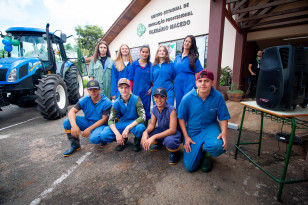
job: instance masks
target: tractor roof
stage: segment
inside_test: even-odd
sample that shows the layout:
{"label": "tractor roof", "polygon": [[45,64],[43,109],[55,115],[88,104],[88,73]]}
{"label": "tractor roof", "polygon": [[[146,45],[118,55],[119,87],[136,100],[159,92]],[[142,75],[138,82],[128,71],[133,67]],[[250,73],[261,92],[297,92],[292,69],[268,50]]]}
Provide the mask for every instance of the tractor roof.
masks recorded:
{"label": "tractor roof", "polygon": [[[21,34],[26,34],[41,35],[46,33],[46,30],[44,29],[39,28],[23,27],[11,27],[6,30],[6,33],[18,34],[23,33]],[[59,38],[59,37],[50,32],[49,31],[50,35],[56,36],[55,37]]]}

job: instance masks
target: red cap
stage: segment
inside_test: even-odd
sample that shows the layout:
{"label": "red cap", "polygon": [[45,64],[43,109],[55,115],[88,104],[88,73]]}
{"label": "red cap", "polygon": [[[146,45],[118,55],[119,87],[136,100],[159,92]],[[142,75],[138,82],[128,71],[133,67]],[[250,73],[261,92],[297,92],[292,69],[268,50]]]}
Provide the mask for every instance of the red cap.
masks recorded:
{"label": "red cap", "polygon": [[210,71],[205,69],[201,71],[197,74],[197,76],[196,80],[200,79],[201,78],[207,78],[213,81],[214,79],[214,74]]}

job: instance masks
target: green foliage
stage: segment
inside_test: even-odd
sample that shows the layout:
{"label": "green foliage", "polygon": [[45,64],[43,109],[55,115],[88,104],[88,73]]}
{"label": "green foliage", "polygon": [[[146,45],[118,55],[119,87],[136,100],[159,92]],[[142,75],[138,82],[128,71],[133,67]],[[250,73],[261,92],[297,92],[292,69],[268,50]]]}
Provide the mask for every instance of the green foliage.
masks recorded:
{"label": "green foliage", "polygon": [[225,66],[227,67],[221,68],[220,73],[220,81],[219,85],[222,86],[230,86],[232,78],[232,71],[229,66]]}
{"label": "green foliage", "polygon": [[83,78],[83,82],[84,88],[87,88],[87,84],[89,80],[88,78]]}
{"label": "green foliage", "polygon": [[227,91],[227,93],[238,93],[243,94],[243,91],[241,90],[239,90],[239,83],[235,84],[233,81],[230,87],[230,90]]}
{"label": "green foliage", "polygon": [[8,55],[8,53],[3,49],[1,49],[0,52],[0,58],[6,58]]}
{"label": "green foliage", "polygon": [[82,53],[86,56],[92,56],[94,53],[95,47],[100,38],[104,35],[103,30],[102,28],[97,25],[85,25],[85,27],[84,28],[79,25],[78,24],[76,28],[75,26],[75,30],[77,34],[78,38],[77,39],[78,45],[81,49],[82,47]]}

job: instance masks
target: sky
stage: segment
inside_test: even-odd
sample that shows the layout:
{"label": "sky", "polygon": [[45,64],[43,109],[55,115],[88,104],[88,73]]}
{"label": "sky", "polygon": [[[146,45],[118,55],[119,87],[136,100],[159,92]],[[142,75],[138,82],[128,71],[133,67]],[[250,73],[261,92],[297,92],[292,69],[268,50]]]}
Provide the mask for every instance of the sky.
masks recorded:
{"label": "sky", "polygon": [[50,32],[60,30],[68,36],[72,34],[76,36],[76,33],[74,29],[78,24],[83,27],[86,25],[97,25],[102,27],[104,34],[129,4],[132,0],[0,0],[0,30],[3,34],[8,27],[28,27],[45,28],[47,23],[50,23]]}

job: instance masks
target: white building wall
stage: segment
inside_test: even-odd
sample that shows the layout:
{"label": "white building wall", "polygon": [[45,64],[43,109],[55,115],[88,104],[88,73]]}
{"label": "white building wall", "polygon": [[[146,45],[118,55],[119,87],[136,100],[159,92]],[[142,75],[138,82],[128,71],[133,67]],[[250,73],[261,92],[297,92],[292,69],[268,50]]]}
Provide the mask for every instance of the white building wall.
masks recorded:
{"label": "white building wall", "polygon": [[[144,44],[149,44],[151,51],[151,61],[153,62],[156,51],[158,47],[159,43],[182,39],[189,35],[199,36],[200,35],[207,35],[209,31],[209,20],[210,0],[151,0],[144,8],[122,31],[111,43],[110,47],[112,58],[116,58],[116,52],[119,48],[121,44],[126,44],[131,48],[142,46]],[[228,61],[226,64],[232,67],[233,63],[231,65],[229,61],[229,56],[233,56],[234,46],[230,48],[228,46],[233,42],[229,42],[224,48],[228,51],[226,57],[222,57]],[[146,28],[145,33],[141,36],[137,36],[137,28],[139,24],[143,24]],[[191,12],[191,15],[169,21],[166,19],[179,15]],[[185,26],[175,28],[171,29],[172,25],[180,23],[181,22],[186,22]],[[168,27],[168,30],[154,33],[154,30],[164,27]],[[160,21],[163,20],[160,25],[149,26],[149,24]],[[153,18],[152,16],[159,13],[162,12],[162,15]],[[167,11],[174,8],[181,8],[172,12]],[[231,41],[229,35],[225,35],[228,37],[228,41]]]}

